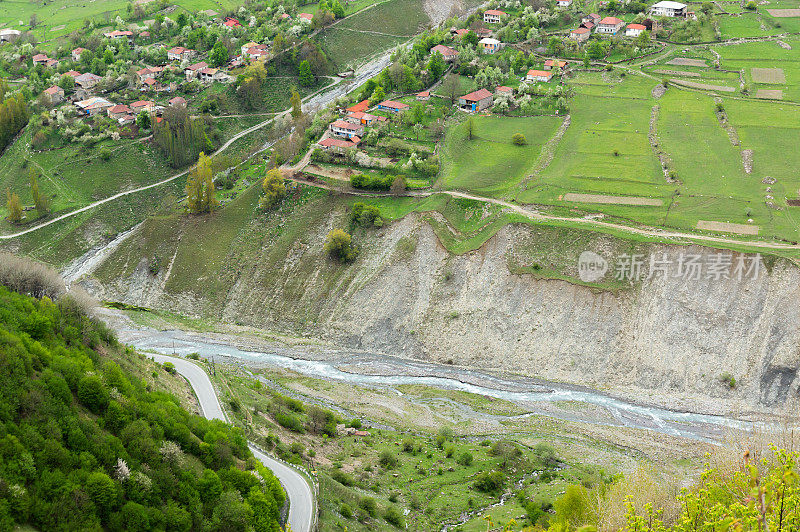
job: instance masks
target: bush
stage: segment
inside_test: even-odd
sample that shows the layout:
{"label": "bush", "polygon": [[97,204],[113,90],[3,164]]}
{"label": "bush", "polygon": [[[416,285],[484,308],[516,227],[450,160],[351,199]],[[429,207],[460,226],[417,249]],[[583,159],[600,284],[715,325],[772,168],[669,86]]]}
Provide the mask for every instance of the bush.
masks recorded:
{"label": "bush", "polygon": [[464,451],[457,457],[456,462],[460,465],[467,467],[473,463],[473,457],[471,453],[467,451]]}
{"label": "bush", "polygon": [[404,528],[403,518],[399,510],[394,506],[390,506],[386,509],[384,517],[387,522],[394,526],[398,528]]}
{"label": "bush", "polygon": [[358,251],[352,243],[352,239],[351,235],[340,229],[335,229],[328,233],[324,247],[325,252],[332,258],[341,262],[352,262],[357,257]]}
{"label": "bush", "polygon": [[100,150],[100,154],[99,155],[101,160],[106,161],[108,161],[111,157],[111,151],[107,148],[105,147]]}
{"label": "bush", "polygon": [[340,513],[343,517],[347,519],[351,519],[353,515],[352,509],[351,508],[348,504],[344,503],[340,508]]}
{"label": "bush", "polygon": [[77,393],[79,400],[90,410],[95,413],[99,413],[106,409],[109,401],[109,393],[99,376],[95,375],[88,375],[79,380]]}
{"label": "bush", "polygon": [[736,387],[737,383],[736,379],[732,374],[728,372],[724,372],[720,377],[720,381],[728,387],[728,388],[733,389]]}
{"label": "bush", "polygon": [[386,191],[390,190],[395,178],[389,175],[383,176],[372,176],[362,173],[358,174],[354,174],[350,179],[351,187],[369,190],[373,190]]}
{"label": "bush", "polygon": [[372,205],[368,205],[361,202],[358,202],[353,205],[350,215],[351,222],[355,225],[381,227],[383,226],[383,221],[380,215],[380,210],[376,207]]}
{"label": "bush", "polygon": [[512,136],[512,143],[518,146],[522,146],[526,144],[526,137],[521,133],[517,133]]}
{"label": "bush", "polygon": [[539,443],[534,447],[533,452],[534,456],[547,468],[552,468],[558,465],[558,460],[555,449],[550,445],[546,443]]}
{"label": "bush", "polygon": [[385,469],[393,469],[399,466],[399,460],[392,452],[388,450],[383,450],[380,455],[378,462]]}
{"label": "bush", "polygon": [[371,497],[362,497],[359,502],[359,507],[366,512],[365,513],[371,517],[375,517],[377,514],[377,504],[375,499]]}
{"label": "bush", "polygon": [[171,362],[165,362],[163,365],[164,370],[169,373],[175,375],[176,371],[175,365]]}
{"label": "bush", "polygon": [[275,415],[275,421],[282,426],[292,431],[300,433],[304,433],[305,431],[302,421],[297,417],[285,412],[280,412]]}
{"label": "bush", "polygon": [[331,478],[337,482],[347,487],[351,487],[355,485],[354,479],[349,475],[339,470],[334,470],[331,474]]}
{"label": "bush", "polygon": [[479,474],[473,484],[473,487],[479,491],[486,493],[493,493],[499,491],[505,483],[506,479],[505,475],[499,471],[486,471]]}

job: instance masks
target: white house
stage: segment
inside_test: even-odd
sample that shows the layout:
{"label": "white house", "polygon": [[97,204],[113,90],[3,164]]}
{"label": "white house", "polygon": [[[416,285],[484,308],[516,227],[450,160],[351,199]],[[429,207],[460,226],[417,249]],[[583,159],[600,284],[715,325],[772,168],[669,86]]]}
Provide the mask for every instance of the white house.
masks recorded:
{"label": "white house", "polygon": [[354,137],[363,137],[364,129],[364,125],[360,123],[354,123],[343,120],[337,120],[330,124],[330,130],[333,135],[350,139]]}
{"label": "white house", "polygon": [[13,29],[0,29],[0,42],[9,42],[15,40],[21,36],[21,31]]}
{"label": "white house", "polygon": [[189,60],[195,53],[195,51],[181,46],[176,46],[167,51],[167,56],[168,60],[173,61],[180,61]]}
{"label": "white house", "polygon": [[599,33],[615,35],[619,31],[620,31],[625,24],[624,21],[616,17],[604,17],[599,23],[597,28],[597,32]]}
{"label": "white house", "polygon": [[576,29],[573,29],[570,33],[570,38],[580,43],[587,41],[590,37],[591,33],[590,29],[584,27],[580,27]]}
{"label": "white house", "polygon": [[646,26],[639,24],[629,24],[625,30],[625,37],[637,37],[646,30]]}
{"label": "white house", "polygon": [[687,5],[682,3],[669,0],[662,0],[651,6],[649,11],[650,15],[654,16],[677,17],[682,17],[686,16],[686,11]]}
{"label": "white house", "polygon": [[572,4],[572,0],[557,0],[556,4],[557,4],[558,7],[568,7]]}
{"label": "white house", "polygon": [[505,12],[498,10],[491,9],[484,12],[483,20],[487,23],[499,23],[502,18],[507,15]]}
{"label": "white house", "polygon": [[545,71],[532,69],[528,71],[525,80],[531,82],[549,82],[553,76],[552,72]]}

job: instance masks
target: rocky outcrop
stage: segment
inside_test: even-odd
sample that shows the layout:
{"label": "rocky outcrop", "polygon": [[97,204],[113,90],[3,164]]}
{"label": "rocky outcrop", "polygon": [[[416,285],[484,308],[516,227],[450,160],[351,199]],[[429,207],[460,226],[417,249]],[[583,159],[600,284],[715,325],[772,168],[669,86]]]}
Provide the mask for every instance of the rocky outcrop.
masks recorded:
{"label": "rocky outcrop", "polygon": [[[641,400],[712,413],[738,414],[763,409],[782,409],[798,395],[800,350],[800,270],[788,262],[773,259],[762,265],[759,276],[746,275],[739,279],[731,267],[726,277],[686,280],[677,268],[681,256],[697,255],[702,263],[719,261],[719,252],[708,248],[659,246],[646,247],[645,265],[650,254],[670,260],[668,275],[656,275],[619,289],[605,290],[560,280],[543,279],[534,274],[513,273],[508,265],[532,265],[531,248],[541,255],[543,243],[530,239],[535,229],[527,225],[506,226],[478,250],[458,256],[448,254],[424,219],[411,215],[363,238],[362,256],[351,266],[337,266],[321,256],[321,243],[334,221],[322,225],[293,244],[285,256],[272,257],[267,243],[262,241],[261,262],[233,265],[237,275],[223,278],[227,290],[217,300],[205,300],[194,294],[165,291],[166,267],[156,276],[147,274],[146,263],[141,261],[130,276],[91,285],[102,298],[208,316],[232,322],[324,338],[339,345],[415,358],[500,370],[590,386]],[[599,237],[590,249],[609,260],[611,276],[616,262],[610,237]],[[574,259],[563,259],[561,267],[565,275],[577,278],[580,249],[574,249]],[[138,244],[116,251],[116,260],[136,264]],[[723,373],[735,377],[735,388],[722,380]],[[732,255],[734,267],[741,255]]]}

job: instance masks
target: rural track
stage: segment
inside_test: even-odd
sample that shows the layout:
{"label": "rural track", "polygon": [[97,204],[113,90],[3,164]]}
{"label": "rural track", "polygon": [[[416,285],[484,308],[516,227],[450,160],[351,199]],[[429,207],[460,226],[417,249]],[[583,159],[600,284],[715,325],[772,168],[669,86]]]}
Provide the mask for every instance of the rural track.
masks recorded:
{"label": "rural track", "polygon": [[[255,445],[248,441],[248,445],[254,456],[278,478],[290,502],[288,522],[293,532],[310,532],[315,521],[316,509],[316,501],[313,488],[303,475],[294,468],[266,454]],[[199,403],[202,414],[208,419],[216,419],[228,422],[212,383],[206,372],[200,366],[182,358],[156,354],[147,355],[158,363],[171,362],[175,367],[176,371],[188,381],[194,391]]]}

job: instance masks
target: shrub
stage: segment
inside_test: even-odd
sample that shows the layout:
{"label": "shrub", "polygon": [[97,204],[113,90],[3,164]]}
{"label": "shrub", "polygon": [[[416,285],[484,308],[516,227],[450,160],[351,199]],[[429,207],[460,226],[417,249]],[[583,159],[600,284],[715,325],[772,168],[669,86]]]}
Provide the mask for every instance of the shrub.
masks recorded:
{"label": "shrub", "polygon": [[351,487],[355,485],[354,479],[349,475],[339,470],[334,470],[331,474],[331,478],[337,482],[347,487]]}
{"label": "shrub", "polygon": [[749,10],[753,10],[753,11],[757,9],[757,4],[754,0],[750,0],[745,6],[745,8]]}
{"label": "shrub", "polygon": [[473,484],[473,487],[479,491],[487,493],[491,493],[499,491],[505,483],[506,479],[505,475],[499,471],[486,471],[479,474]]}
{"label": "shrub", "polygon": [[171,374],[175,374],[176,370],[175,365],[171,362],[165,362],[163,365],[164,370],[169,373]]}
{"label": "shrub", "polygon": [[350,179],[350,183],[352,187],[361,189],[386,191],[390,190],[395,179],[394,177],[389,175],[385,176],[372,176],[361,173],[359,174],[354,174]]}
{"label": "shrub", "polygon": [[399,510],[394,506],[389,506],[386,510],[384,516],[385,520],[392,525],[398,528],[404,528],[403,518]]}
{"label": "shrub", "polygon": [[347,519],[351,519],[353,515],[352,509],[351,508],[348,504],[344,503],[340,508],[340,513],[343,517]]}
{"label": "shrub", "polygon": [[375,517],[377,514],[377,504],[375,499],[371,497],[362,497],[359,502],[359,507],[366,512],[365,513],[371,517]]}
{"label": "shrub", "polygon": [[551,468],[559,464],[555,449],[550,445],[546,443],[539,443],[534,447],[533,452],[534,456],[546,467]]}
{"label": "shrub", "polygon": [[381,227],[383,226],[383,221],[380,215],[380,210],[376,207],[372,205],[368,205],[361,202],[358,202],[353,205],[350,215],[351,222],[355,225]]}
{"label": "shrub", "polygon": [[351,235],[340,229],[334,229],[328,233],[324,247],[325,252],[332,258],[341,262],[352,262],[356,258],[358,251],[352,243],[352,239]]}
{"label": "shrub", "polygon": [[471,465],[473,461],[473,457],[471,453],[467,451],[463,451],[456,459],[456,462],[460,465],[467,467]]}
{"label": "shrub", "polygon": [[388,450],[383,450],[380,455],[378,462],[385,469],[392,469],[396,468],[399,464],[399,460],[392,452]]}
{"label": "shrub", "polygon": [[521,133],[517,133],[512,136],[512,143],[518,146],[522,146],[526,144],[526,137]]}
{"label": "shrub", "polygon": [[720,381],[731,389],[735,389],[737,382],[735,378],[732,374],[728,372],[724,372],[720,377]]}
{"label": "shrub", "polygon": [[80,380],[78,384],[78,388],[77,392],[78,398],[88,409],[95,413],[100,413],[105,409],[109,401],[109,393],[99,376],[95,375],[87,375]]}
{"label": "shrub", "polygon": [[111,157],[111,151],[107,148],[105,147],[100,150],[100,154],[99,155],[102,161],[108,161]]}
{"label": "shrub", "polygon": [[302,421],[297,417],[285,412],[280,412],[275,415],[275,421],[282,426],[292,431],[300,433],[304,433],[305,431]]}

